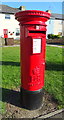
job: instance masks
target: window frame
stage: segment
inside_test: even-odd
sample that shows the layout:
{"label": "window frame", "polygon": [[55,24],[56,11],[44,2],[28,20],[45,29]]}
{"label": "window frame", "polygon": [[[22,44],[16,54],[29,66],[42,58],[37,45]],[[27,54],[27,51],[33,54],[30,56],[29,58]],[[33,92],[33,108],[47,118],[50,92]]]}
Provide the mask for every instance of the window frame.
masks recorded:
{"label": "window frame", "polygon": [[11,19],[10,14],[5,14],[5,19]]}

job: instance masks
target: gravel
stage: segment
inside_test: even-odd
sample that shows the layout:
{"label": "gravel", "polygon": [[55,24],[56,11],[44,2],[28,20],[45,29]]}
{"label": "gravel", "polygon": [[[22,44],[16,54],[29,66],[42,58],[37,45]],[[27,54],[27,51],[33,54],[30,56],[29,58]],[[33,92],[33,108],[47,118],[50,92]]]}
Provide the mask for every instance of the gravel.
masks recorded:
{"label": "gravel", "polygon": [[13,95],[13,93],[12,92],[8,94],[8,99],[6,96],[7,100],[7,103],[5,99],[6,105],[6,110],[5,114],[1,115],[1,117],[5,119],[6,118],[12,118],[12,119],[13,120],[13,118],[25,118],[28,119],[26,118],[30,119],[29,118],[35,119],[33,118],[38,118],[40,116],[45,115],[54,111],[58,109],[57,108],[58,104],[54,102],[56,101],[53,101],[52,96],[48,95],[50,94],[45,91],[44,92],[43,98],[42,101],[42,105],[39,109],[33,110],[29,110],[22,108],[21,109],[20,98],[20,89],[16,89],[18,90],[14,90],[17,92],[18,96],[17,95]]}

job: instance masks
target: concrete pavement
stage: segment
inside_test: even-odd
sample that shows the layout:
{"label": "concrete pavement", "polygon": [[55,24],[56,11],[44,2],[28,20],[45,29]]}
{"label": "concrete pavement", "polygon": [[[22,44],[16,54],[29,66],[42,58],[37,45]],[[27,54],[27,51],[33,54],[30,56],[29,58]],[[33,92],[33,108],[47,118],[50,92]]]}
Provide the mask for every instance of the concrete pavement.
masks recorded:
{"label": "concrete pavement", "polygon": [[56,45],[47,44],[47,46],[57,47],[64,48],[64,46]]}
{"label": "concrete pavement", "polygon": [[[56,119],[56,120],[59,120],[60,119],[60,120],[64,120],[64,109],[58,110],[54,112],[52,112],[43,116],[41,115],[40,117],[38,117],[38,119],[37,118],[35,120],[40,120],[40,119],[43,120],[43,119],[46,120],[46,119],[53,120],[54,117],[54,120]],[[57,119],[56,118],[57,118]]]}

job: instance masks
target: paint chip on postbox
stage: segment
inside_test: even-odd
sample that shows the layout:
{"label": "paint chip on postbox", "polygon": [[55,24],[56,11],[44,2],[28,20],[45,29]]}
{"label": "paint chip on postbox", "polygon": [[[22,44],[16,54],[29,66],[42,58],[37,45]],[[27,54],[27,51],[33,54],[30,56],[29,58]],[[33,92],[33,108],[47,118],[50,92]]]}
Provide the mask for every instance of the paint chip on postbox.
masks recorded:
{"label": "paint chip on postbox", "polygon": [[37,38],[39,39],[33,39],[33,54],[37,53],[41,53],[41,39]]}

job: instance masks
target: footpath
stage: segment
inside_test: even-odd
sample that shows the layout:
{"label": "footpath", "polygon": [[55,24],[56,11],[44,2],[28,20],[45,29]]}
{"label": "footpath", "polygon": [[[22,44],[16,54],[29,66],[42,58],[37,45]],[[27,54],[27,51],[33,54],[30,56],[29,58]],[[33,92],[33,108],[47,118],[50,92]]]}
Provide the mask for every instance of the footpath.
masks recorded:
{"label": "footpath", "polygon": [[[63,48],[64,48],[64,46],[56,45],[46,44],[46,46],[56,47]],[[5,46],[0,45],[0,47],[17,47],[21,45],[15,45],[7,46],[3,45]]]}
{"label": "footpath", "polygon": [[46,44],[46,46],[58,47],[63,48],[64,48],[64,46],[56,45]]}
{"label": "footpath", "polygon": [[[42,119],[47,120],[53,120],[54,117],[54,120],[64,120],[64,109],[62,109],[60,110],[55,111],[43,116],[40,116],[39,119],[44,120]],[[36,120],[35,118],[34,120]]]}

